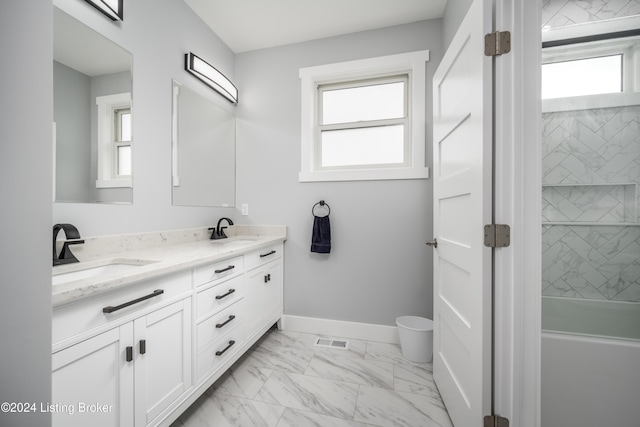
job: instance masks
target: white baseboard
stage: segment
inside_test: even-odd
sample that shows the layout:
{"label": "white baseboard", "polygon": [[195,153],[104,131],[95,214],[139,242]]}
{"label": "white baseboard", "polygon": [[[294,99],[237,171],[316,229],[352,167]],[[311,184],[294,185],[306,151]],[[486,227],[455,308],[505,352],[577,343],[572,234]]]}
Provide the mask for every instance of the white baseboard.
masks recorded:
{"label": "white baseboard", "polygon": [[388,343],[399,344],[399,338],[396,326],[369,324],[354,322],[296,316],[288,315],[284,315],[281,320],[281,326],[283,330],[289,331],[320,334],[338,338],[347,338]]}

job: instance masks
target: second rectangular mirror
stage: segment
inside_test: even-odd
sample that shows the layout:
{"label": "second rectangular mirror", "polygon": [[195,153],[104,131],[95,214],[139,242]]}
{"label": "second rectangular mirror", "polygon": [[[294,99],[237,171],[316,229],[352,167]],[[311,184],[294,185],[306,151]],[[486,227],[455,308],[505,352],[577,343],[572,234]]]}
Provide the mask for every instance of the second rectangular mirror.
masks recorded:
{"label": "second rectangular mirror", "polygon": [[173,81],[172,144],[172,205],[230,207],[235,206],[235,117],[223,108],[177,81]]}

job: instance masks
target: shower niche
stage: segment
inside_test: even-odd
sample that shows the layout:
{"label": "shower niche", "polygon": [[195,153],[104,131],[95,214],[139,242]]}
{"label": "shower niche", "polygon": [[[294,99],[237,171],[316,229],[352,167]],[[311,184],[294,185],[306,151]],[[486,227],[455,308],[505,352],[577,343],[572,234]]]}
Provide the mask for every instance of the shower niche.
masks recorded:
{"label": "shower niche", "polygon": [[551,225],[555,224],[566,225],[574,224],[587,225],[638,225],[637,183],[626,183],[620,184],[606,183],[604,184],[547,184],[542,187],[542,214],[543,224]]}

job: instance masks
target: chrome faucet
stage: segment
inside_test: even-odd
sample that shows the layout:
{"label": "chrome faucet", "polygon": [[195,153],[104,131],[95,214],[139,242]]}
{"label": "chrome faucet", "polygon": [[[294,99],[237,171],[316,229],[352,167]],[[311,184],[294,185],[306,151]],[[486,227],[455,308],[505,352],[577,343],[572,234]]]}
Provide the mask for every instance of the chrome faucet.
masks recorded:
{"label": "chrome faucet", "polygon": [[229,218],[223,217],[224,218],[220,218],[215,228],[209,228],[209,231],[212,231],[212,234],[210,238],[214,240],[227,238],[228,236],[225,234],[224,229],[228,228],[226,227],[221,227],[221,221],[226,220],[229,226],[234,225],[233,221]]}
{"label": "chrome faucet", "polygon": [[[53,266],[64,264],[79,262],[79,261],[74,255],[69,248],[69,245],[82,244],[85,242],[80,238],[80,234],[76,227],[71,224],[57,224],[53,226]],[[65,231],[66,240],[63,245],[59,255],[57,253],[56,242],[57,236],[60,230]]]}

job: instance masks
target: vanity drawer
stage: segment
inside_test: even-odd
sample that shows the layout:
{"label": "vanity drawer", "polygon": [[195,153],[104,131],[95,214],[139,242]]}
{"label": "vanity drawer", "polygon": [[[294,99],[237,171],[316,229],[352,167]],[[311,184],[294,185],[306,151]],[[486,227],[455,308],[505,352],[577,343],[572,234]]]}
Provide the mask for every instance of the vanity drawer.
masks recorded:
{"label": "vanity drawer", "polygon": [[283,246],[282,242],[277,244],[272,245],[247,253],[245,256],[245,266],[247,270],[251,269],[258,266],[265,264],[273,260],[281,258],[283,254]]}
{"label": "vanity drawer", "polygon": [[219,339],[224,335],[237,328],[242,328],[244,323],[243,299],[241,299],[229,307],[199,323],[196,327],[197,345],[197,349],[201,350],[210,344]]}
{"label": "vanity drawer", "polygon": [[196,298],[196,319],[200,319],[204,316],[212,314],[225,308],[238,301],[244,294],[244,276],[238,276],[215,285],[205,290],[198,292]]}
{"label": "vanity drawer", "polygon": [[197,359],[196,363],[197,369],[196,373],[197,383],[201,382],[216,371],[223,363],[235,355],[244,343],[244,338],[240,327],[229,331],[210,345],[197,352]]}
{"label": "vanity drawer", "polygon": [[74,303],[53,308],[52,327],[52,343],[56,343],[110,323],[160,304],[179,295],[187,295],[191,290],[191,275],[190,270],[149,280],[128,286],[124,289],[103,294]]}
{"label": "vanity drawer", "polygon": [[243,256],[237,256],[239,257],[232,258],[215,263],[195,268],[194,273],[194,283],[196,287],[201,286],[214,281],[239,275],[243,272]]}

